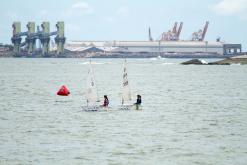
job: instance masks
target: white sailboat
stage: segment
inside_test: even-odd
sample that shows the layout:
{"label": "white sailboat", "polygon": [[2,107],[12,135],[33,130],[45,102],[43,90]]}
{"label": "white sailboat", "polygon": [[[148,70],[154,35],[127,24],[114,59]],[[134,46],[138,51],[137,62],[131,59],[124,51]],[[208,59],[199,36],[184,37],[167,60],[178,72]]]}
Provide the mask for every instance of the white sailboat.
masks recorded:
{"label": "white sailboat", "polygon": [[100,107],[97,102],[98,102],[99,98],[98,100],[98,94],[96,85],[95,81],[94,74],[91,62],[91,59],[90,61],[90,66],[88,71],[86,85],[86,89],[85,93],[87,105],[86,106],[82,106],[82,109],[86,111],[97,111],[101,108]]}
{"label": "white sailboat", "polygon": [[130,110],[133,106],[133,104],[131,104],[131,93],[129,83],[127,69],[127,62],[125,58],[124,62],[123,71],[123,82],[122,86],[123,84],[122,97],[122,105],[120,107],[121,110]]}

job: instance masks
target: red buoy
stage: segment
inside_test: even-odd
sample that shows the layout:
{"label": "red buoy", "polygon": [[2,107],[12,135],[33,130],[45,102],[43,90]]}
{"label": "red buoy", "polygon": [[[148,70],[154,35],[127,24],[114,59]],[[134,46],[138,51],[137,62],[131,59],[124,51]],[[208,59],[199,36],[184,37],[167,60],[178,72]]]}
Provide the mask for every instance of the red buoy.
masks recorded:
{"label": "red buoy", "polygon": [[64,84],[59,90],[57,93],[57,95],[64,96],[68,96],[70,93],[66,86]]}

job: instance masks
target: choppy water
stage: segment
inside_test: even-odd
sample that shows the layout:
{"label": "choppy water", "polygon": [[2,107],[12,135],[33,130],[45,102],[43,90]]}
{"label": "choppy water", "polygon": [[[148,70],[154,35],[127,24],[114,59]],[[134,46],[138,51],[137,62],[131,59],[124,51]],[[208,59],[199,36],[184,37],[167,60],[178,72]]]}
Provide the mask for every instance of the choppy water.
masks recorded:
{"label": "choppy water", "polygon": [[[142,94],[144,111],[119,111],[113,108],[111,111],[90,113],[81,111],[80,106],[85,103],[83,92],[85,88],[85,80],[88,67],[88,60],[82,59],[0,59],[0,164],[143,164],[167,164],[171,165],[216,164],[224,164],[244,165],[247,161],[247,66],[236,65],[230,66],[184,66],[177,64],[184,60],[174,59],[157,60],[147,59],[128,59],[129,79],[133,95]],[[93,59],[95,75],[100,95],[108,94],[111,106],[115,107],[119,105],[122,79],[122,59]],[[57,97],[56,93],[59,87],[65,83],[72,93],[70,97]]]}

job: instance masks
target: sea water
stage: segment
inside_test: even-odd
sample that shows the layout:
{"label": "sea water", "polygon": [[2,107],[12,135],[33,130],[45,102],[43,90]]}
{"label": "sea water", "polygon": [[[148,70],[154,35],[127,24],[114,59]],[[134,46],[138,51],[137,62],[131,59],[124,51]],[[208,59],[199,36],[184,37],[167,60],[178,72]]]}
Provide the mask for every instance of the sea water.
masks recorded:
{"label": "sea water", "polygon": [[[0,164],[124,164],[167,164],[171,165],[216,164],[246,164],[247,160],[247,65],[218,66],[194,65],[185,66],[178,64],[187,59],[127,59],[129,83],[134,104],[137,94],[142,95],[142,111],[121,111],[117,108],[121,103],[121,97],[123,66],[123,59],[92,59],[98,94],[103,104],[103,95],[108,95],[110,102],[110,110],[102,112],[83,112],[80,107],[86,104],[84,92],[86,88],[86,77],[89,66],[89,59],[10,59],[0,59]],[[67,97],[56,96],[56,92],[61,85],[66,85],[72,94]]]}

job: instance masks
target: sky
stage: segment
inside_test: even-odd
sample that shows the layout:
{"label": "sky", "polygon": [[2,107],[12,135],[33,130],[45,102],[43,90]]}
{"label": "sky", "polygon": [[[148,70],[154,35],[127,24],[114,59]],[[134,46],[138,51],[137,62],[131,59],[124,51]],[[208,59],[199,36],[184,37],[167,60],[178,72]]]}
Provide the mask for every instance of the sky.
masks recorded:
{"label": "sky", "polygon": [[224,41],[228,43],[242,43],[243,49],[247,51],[247,0],[158,0],[2,0],[0,7],[0,43],[11,43],[12,27],[13,20],[22,22],[22,31],[26,31],[26,25],[28,21],[34,21],[38,26],[44,21],[49,21],[52,31],[56,30],[55,25],[57,21],[65,21],[65,34],[67,41],[76,40],[148,40],[148,28],[151,27],[153,39],[160,39],[161,33],[171,29],[176,21],[184,23],[180,38],[184,40],[191,39],[192,33],[203,28],[206,21],[209,21],[209,28],[205,40],[214,41],[219,37]]}

